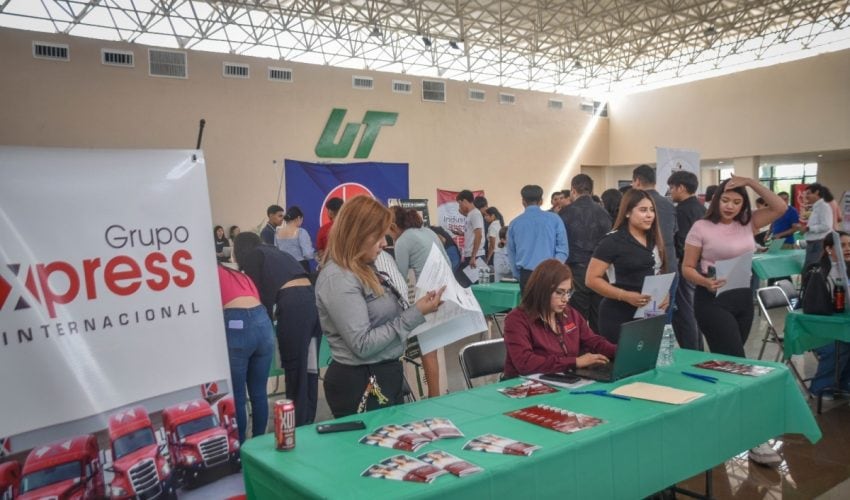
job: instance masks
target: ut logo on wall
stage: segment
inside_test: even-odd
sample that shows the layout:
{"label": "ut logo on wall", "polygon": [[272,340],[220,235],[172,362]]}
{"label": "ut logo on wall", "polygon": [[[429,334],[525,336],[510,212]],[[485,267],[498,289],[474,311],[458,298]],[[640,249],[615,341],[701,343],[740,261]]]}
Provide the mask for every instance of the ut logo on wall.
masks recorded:
{"label": "ut logo on wall", "polygon": [[347,110],[340,108],[333,108],[325,127],[315,148],[316,155],[321,158],[344,158],[348,156],[356,138],[364,124],[365,128],[353,158],[368,158],[380,130],[382,126],[391,126],[395,124],[398,114],[392,112],[370,111],[366,112],[361,123],[347,123],[338,142],[334,143]]}

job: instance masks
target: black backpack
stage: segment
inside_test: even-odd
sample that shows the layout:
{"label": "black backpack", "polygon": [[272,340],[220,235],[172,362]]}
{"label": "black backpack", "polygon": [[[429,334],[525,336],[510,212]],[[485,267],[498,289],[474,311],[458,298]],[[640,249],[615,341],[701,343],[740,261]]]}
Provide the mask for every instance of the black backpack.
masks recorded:
{"label": "black backpack", "polygon": [[833,315],[833,305],[832,294],[827,276],[824,268],[817,264],[812,264],[806,270],[802,278],[802,287],[800,300],[804,314],[827,315]]}

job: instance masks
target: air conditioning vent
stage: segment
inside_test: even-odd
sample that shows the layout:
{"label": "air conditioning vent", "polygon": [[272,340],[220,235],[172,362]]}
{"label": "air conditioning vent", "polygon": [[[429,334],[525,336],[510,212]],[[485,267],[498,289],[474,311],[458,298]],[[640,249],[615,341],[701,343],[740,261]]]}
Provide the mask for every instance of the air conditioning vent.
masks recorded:
{"label": "air conditioning vent", "polygon": [[564,107],[564,102],[561,100],[553,99],[549,99],[548,102],[548,107],[549,109],[558,110],[562,110]]}
{"label": "air conditioning vent", "polygon": [[422,97],[423,101],[436,102],[446,102],[446,93],[445,82],[428,80],[422,80]]}
{"label": "air conditioning vent", "polygon": [[516,97],[514,94],[500,93],[499,96],[499,100],[500,104],[503,104],[512,105],[516,103]]}
{"label": "air conditioning vent", "polygon": [[68,44],[61,44],[33,41],[33,56],[34,58],[64,61],[70,61]]}
{"label": "air conditioning vent", "polygon": [[392,85],[392,89],[394,93],[411,94],[412,92],[412,83],[408,81],[393,80]]}
{"label": "air conditioning vent", "polygon": [[131,51],[125,51],[105,48],[101,50],[101,61],[103,65],[126,67],[134,67],[134,53]]}
{"label": "air conditioning vent", "polygon": [[[580,109],[585,112],[589,114],[595,114],[598,112],[600,117],[607,117],[607,103],[603,104],[602,102],[598,101],[585,101],[580,103]],[[600,107],[602,108],[600,112]]]}
{"label": "air conditioning vent", "polygon": [[484,102],[486,94],[485,91],[477,89],[468,89],[468,99],[474,101]]}
{"label": "air conditioning vent", "polygon": [[270,80],[284,82],[293,82],[293,73],[292,69],[282,68],[268,67],[268,79]]}
{"label": "air conditioning vent", "polygon": [[374,82],[371,77],[359,76],[352,76],[352,87],[356,89],[371,90],[373,89]]}
{"label": "air conditioning vent", "polygon": [[224,62],[223,65],[223,76],[229,78],[237,78],[246,79],[250,77],[250,70],[249,65],[243,64]]}
{"label": "air conditioning vent", "polygon": [[187,57],[185,52],[157,49],[149,49],[149,75],[154,76],[176,78],[188,78]]}

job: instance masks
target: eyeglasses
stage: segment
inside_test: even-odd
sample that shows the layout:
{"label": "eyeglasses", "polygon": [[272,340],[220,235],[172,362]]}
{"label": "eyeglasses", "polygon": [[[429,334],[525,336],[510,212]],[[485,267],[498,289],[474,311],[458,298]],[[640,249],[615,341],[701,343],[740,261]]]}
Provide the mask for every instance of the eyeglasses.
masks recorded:
{"label": "eyeglasses", "polygon": [[554,290],[553,294],[562,299],[566,298],[568,300],[572,297],[574,292],[572,289],[568,290],[560,289],[561,288]]}

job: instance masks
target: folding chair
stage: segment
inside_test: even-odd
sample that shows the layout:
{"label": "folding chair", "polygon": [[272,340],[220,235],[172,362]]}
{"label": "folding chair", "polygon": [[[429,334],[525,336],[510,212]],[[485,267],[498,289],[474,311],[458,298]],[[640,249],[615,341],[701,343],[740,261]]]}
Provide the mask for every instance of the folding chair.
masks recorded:
{"label": "folding chair", "polygon": [[472,379],[484,376],[502,373],[506,356],[506,350],[503,337],[498,339],[475,342],[467,345],[462,348],[459,353],[459,360],[461,368],[466,384],[469,389],[473,388]]}
{"label": "folding chair", "polygon": [[799,292],[792,282],[788,280],[780,280],[773,285],[779,286],[783,291],[788,299],[793,308],[794,301],[799,299]]}
{"label": "folding chair", "polygon": [[[770,286],[761,288],[757,290],[757,298],[760,310],[764,316],[767,323],[767,328],[764,335],[758,359],[762,359],[767,343],[775,343],[778,347],[778,351],[774,361],[779,361],[783,353],[784,347],[783,339],[779,334],[774,323],[774,318],[771,314],[776,314],[779,310],[783,309],[787,312],[791,312],[792,308],[787,295],[780,286]],[[791,370],[801,385],[805,387],[805,381],[790,358],[784,362]]]}

